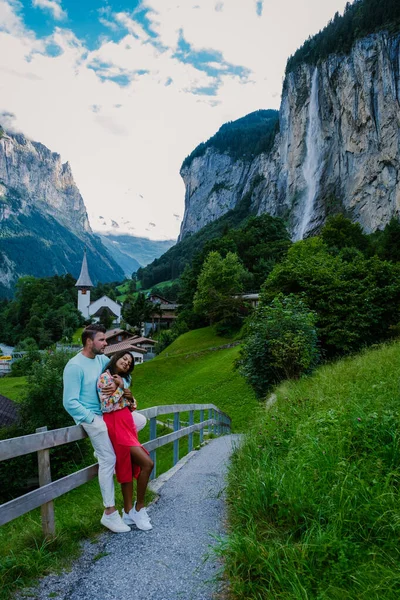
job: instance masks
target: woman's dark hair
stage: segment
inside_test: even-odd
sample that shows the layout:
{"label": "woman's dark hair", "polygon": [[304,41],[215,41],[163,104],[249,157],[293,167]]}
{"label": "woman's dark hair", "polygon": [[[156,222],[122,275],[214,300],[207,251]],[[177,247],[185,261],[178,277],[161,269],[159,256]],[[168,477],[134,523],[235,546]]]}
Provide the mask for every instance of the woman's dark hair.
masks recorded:
{"label": "woman's dark hair", "polygon": [[127,372],[123,374],[126,379],[132,372],[134,368],[134,358],[129,351],[125,350],[121,350],[121,351],[116,352],[112,357],[107,365],[106,364],[105,370],[108,370],[111,374],[112,375],[117,374],[116,369],[116,365],[117,361],[125,355],[127,354],[131,356],[132,360],[132,362]]}

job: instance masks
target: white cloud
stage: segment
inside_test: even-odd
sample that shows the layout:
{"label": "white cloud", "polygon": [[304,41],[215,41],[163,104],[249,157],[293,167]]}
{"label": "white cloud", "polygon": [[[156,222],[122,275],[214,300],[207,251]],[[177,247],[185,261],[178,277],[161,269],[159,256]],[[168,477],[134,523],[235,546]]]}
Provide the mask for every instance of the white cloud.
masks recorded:
{"label": "white cloud", "polygon": [[[16,114],[16,126],[30,137],[43,143],[69,161],[90,214],[122,223],[121,214],[138,235],[150,235],[155,239],[175,237],[180,230],[176,215],[183,215],[184,186],[179,175],[180,164],[197,144],[207,139],[226,121],[236,119],[258,108],[278,108],[286,58],[312,33],[323,27],[336,10],[342,10],[345,2],[341,0],[304,0],[300,7],[297,0],[280,0],[279,5],[264,2],[262,16],[258,15],[254,3],[247,0],[228,0],[216,11],[217,0],[188,1],[184,3],[147,0],[140,6],[150,9],[147,14],[151,27],[159,36],[156,41],[127,13],[113,13],[109,8],[99,13],[99,17],[117,25],[127,34],[117,42],[103,40],[97,50],[89,51],[73,32],[61,27],[55,28],[52,37],[40,40],[25,29],[19,15],[17,3],[0,0],[0,21],[4,30],[0,35],[0,109]],[[197,51],[206,49],[221,54],[226,62],[249,69],[249,76],[241,77],[230,72],[226,65],[212,58],[210,74],[179,60],[176,55],[181,30],[188,43]],[[46,47],[51,44],[60,47],[60,56],[47,56]],[[202,88],[214,88],[217,95],[211,96],[193,93]],[[129,84],[121,87],[109,78],[123,76]],[[157,224],[148,232],[150,222]]]}
{"label": "white cloud", "polygon": [[107,19],[103,17],[100,17],[99,20],[100,23],[111,30],[115,32],[119,30],[119,26],[114,22]]}
{"label": "white cloud", "polygon": [[0,31],[5,31],[9,33],[18,34],[22,33],[24,29],[23,24],[18,12],[21,8],[20,2],[16,1],[12,1],[0,0]]}
{"label": "white cloud", "polygon": [[61,4],[61,0],[32,0],[32,5],[47,11],[51,12],[55,20],[62,20],[67,18],[67,14],[65,10],[63,10]]}

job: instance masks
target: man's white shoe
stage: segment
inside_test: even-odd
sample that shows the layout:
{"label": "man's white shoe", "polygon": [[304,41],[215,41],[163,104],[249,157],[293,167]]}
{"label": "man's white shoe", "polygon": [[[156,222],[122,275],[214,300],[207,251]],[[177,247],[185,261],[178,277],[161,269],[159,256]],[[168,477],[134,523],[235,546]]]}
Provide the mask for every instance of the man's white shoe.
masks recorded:
{"label": "man's white shoe", "polygon": [[118,511],[117,510],[110,514],[103,513],[101,520],[101,524],[110,530],[115,533],[121,533],[130,531],[130,527],[123,521]]}
{"label": "man's white shoe", "polygon": [[131,520],[133,524],[135,524],[138,529],[145,530],[151,530],[152,528],[146,509],[142,508],[140,511],[136,511],[136,501],[134,507],[130,510],[128,514],[129,520]]}

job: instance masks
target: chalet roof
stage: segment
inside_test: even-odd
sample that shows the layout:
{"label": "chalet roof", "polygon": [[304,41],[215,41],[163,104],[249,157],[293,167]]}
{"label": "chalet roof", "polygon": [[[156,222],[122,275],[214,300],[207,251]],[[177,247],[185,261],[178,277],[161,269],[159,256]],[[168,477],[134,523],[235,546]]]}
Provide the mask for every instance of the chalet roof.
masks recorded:
{"label": "chalet roof", "polygon": [[156,344],[156,340],[150,338],[142,337],[133,337],[130,341],[133,343],[137,344],[142,343]]}
{"label": "chalet roof", "polygon": [[158,294],[150,294],[149,296],[149,300],[152,302],[156,304],[160,303],[165,304],[171,304],[171,302]]}
{"label": "chalet roof", "polygon": [[[111,337],[113,337],[122,333],[128,333],[127,331],[119,328],[114,328],[116,329],[108,330],[107,330],[105,334],[106,340],[110,338]],[[132,337],[134,337],[133,335]]]}
{"label": "chalet roof", "polygon": [[126,340],[106,347],[104,353],[106,356],[110,356],[114,354],[119,351],[125,350],[128,352],[135,352],[145,354],[148,352],[144,349],[139,347],[133,344],[131,340]]}
{"label": "chalet roof", "polygon": [[89,288],[93,287],[93,284],[91,280],[89,275],[86,254],[86,250],[85,250],[83,258],[81,270],[80,275],[75,285],[75,287],[84,288]]}
{"label": "chalet roof", "polygon": [[0,395],[0,427],[12,425],[17,421],[19,412],[18,409],[18,405],[10,399],[4,396]]}

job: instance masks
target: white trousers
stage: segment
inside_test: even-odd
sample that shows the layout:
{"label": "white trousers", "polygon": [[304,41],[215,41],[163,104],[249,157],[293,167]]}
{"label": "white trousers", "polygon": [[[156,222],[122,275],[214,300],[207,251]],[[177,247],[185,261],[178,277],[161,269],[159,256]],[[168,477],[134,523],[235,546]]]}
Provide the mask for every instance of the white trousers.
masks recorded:
{"label": "white trousers", "polygon": [[147,422],[147,420],[145,416],[135,411],[132,412],[132,417],[136,427],[137,431],[139,431],[144,428]]}
{"label": "white trousers", "polygon": [[112,444],[109,438],[107,427],[103,420],[102,416],[95,415],[93,423],[82,423],[82,426],[88,434],[95,452],[99,465],[98,478],[104,506],[109,507],[115,506],[114,475],[114,471],[116,459]]}

